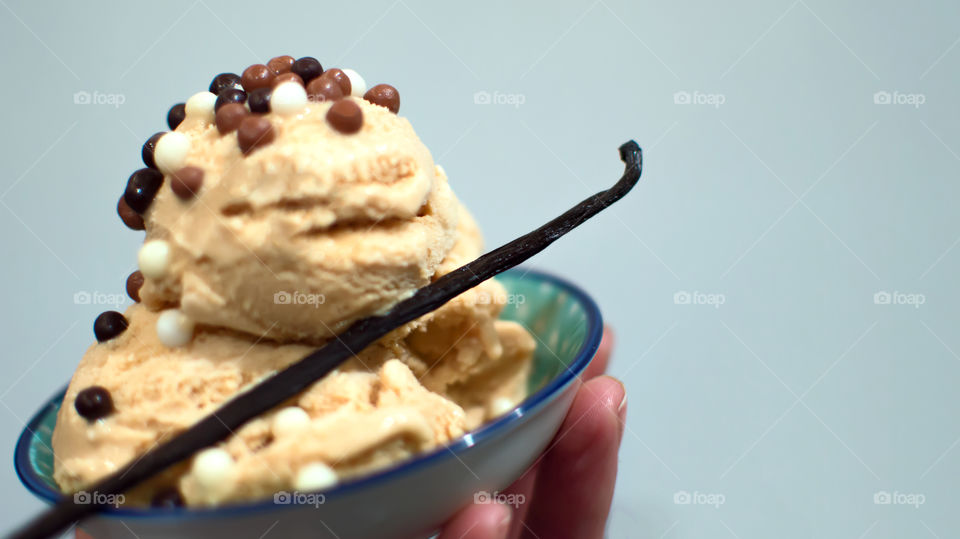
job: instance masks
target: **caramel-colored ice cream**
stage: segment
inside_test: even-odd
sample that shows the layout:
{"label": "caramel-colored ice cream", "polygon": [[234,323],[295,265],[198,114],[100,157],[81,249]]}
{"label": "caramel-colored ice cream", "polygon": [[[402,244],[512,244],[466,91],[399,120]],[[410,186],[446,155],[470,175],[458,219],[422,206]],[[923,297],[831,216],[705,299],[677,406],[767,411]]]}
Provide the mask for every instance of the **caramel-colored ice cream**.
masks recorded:
{"label": "caramel-colored ice cream", "polygon": [[[364,81],[348,70],[353,94],[308,101],[303,87],[291,81],[273,88],[267,113],[251,91],[246,109],[221,107],[214,115],[212,94],[200,93],[189,100],[173,132],[154,139],[144,158],[149,167],[133,175],[119,209],[126,224],[136,227],[141,217],[147,236],[138,258],[143,279],[131,278],[131,296],[140,301],[123,313],[104,313],[94,327],[99,342],[88,349],[70,383],[54,430],[55,478],[64,492],[79,490],[109,474],[201,419],[240,391],[295,362],[358,319],[383,312],[438,277],[481,254],[481,232],[451,190],[446,176],[397,109],[399,98],[381,85],[363,94]],[[176,502],[204,505],[267,497],[280,490],[320,490],[342,479],[383,467],[450,441],[512,407],[524,397],[535,340],[521,325],[497,319],[507,297],[501,284],[488,280],[433,312],[390,333],[283,405],[246,424],[227,440],[166,471],[129,494],[128,503]],[[216,78],[222,99],[232,79]],[[336,94],[330,83],[306,85]],[[280,70],[291,62],[273,60],[269,69]]]}

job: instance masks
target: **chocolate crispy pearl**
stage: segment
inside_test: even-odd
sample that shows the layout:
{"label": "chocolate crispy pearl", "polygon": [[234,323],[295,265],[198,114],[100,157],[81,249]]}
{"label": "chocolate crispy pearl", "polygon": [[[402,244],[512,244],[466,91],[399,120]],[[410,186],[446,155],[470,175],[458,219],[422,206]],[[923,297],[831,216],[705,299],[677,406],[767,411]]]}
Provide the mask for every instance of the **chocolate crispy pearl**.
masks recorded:
{"label": "chocolate crispy pearl", "polygon": [[268,144],[274,140],[275,133],[268,119],[262,116],[249,116],[242,121],[237,130],[237,134],[238,144],[243,154],[248,155],[257,148]]}
{"label": "chocolate crispy pearl", "polygon": [[327,112],[326,119],[334,129],[344,134],[351,134],[359,131],[363,124],[363,116],[362,111],[357,103],[349,99],[340,99],[333,104]]}
{"label": "chocolate crispy pearl", "polygon": [[320,77],[322,79],[333,79],[340,87],[344,96],[349,96],[352,90],[352,86],[349,78],[344,71],[338,68],[333,68],[324,72]]}
{"label": "chocolate crispy pearl", "polygon": [[124,196],[124,200],[131,209],[137,213],[142,215],[149,207],[152,201],[163,182],[163,176],[159,171],[148,168],[144,168],[136,171],[129,177]]}
{"label": "chocolate crispy pearl", "polygon": [[129,275],[126,281],[126,290],[130,298],[135,302],[139,303],[140,301],[139,291],[144,283],[144,276],[138,269]]}
{"label": "chocolate crispy pearl", "polygon": [[240,76],[233,73],[222,73],[215,76],[209,87],[209,91],[217,96],[223,90],[231,88],[242,89],[241,80]]}
{"label": "chocolate crispy pearl", "polygon": [[124,224],[129,228],[133,230],[145,230],[144,222],[142,216],[135,212],[126,202],[124,196],[121,196],[118,201],[117,212]]}
{"label": "chocolate crispy pearl", "polygon": [[275,57],[268,61],[267,65],[274,73],[278,75],[290,72],[295,61],[294,57],[287,55],[283,55]]}
{"label": "chocolate crispy pearl", "polygon": [[367,91],[364,95],[364,99],[374,104],[386,107],[392,112],[396,114],[398,112],[400,104],[400,99],[398,91],[393,87],[387,84],[378,84]]}
{"label": "chocolate crispy pearl", "polygon": [[292,81],[297,83],[301,85],[301,86],[305,86],[303,79],[295,73],[291,72],[287,72],[276,76],[272,81],[272,87],[275,87],[284,82]]}
{"label": "chocolate crispy pearl", "polygon": [[233,103],[243,104],[247,98],[247,93],[243,90],[232,88],[234,89],[224,89],[218,96],[215,103],[214,108],[215,111],[219,110],[222,106]]}
{"label": "chocolate crispy pearl", "polygon": [[[256,113],[267,113],[270,111],[269,104],[272,88],[259,88],[249,93],[247,103],[251,112]],[[297,75],[291,74],[295,77]]]}
{"label": "chocolate crispy pearl", "polygon": [[109,390],[101,386],[92,386],[79,391],[75,399],[74,406],[79,415],[89,421],[93,421],[105,417],[115,410]]}
{"label": "chocolate crispy pearl", "polygon": [[176,195],[182,200],[188,200],[194,197],[202,186],[204,174],[201,168],[194,166],[186,166],[173,173],[171,179],[171,188]]}
{"label": "chocolate crispy pearl", "polygon": [[101,343],[116,337],[125,331],[128,324],[126,319],[121,313],[114,311],[105,311],[98,316],[94,323],[94,331],[97,341]]}
{"label": "chocolate crispy pearl", "polygon": [[218,130],[221,135],[229,133],[237,129],[244,118],[246,118],[251,113],[241,104],[232,103],[223,106],[216,112],[215,121]]}
{"label": "chocolate crispy pearl", "polygon": [[271,87],[271,83],[276,74],[267,66],[262,64],[254,64],[245,69],[241,77],[241,82],[244,89],[248,92],[261,88],[267,88]]}
{"label": "chocolate crispy pearl", "polygon": [[170,129],[175,130],[185,118],[185,103],[177,103],[169,111],[167,117],[167,122]]}
{"label": "chocolate crispy pearl", "polygon": [[158,168],[155,161],[154,155],[157,142],[166,132],[157,132],[148,139],[142,146],[141,155],[143,162],[146,166],[152,169],[156,169]]}
{"label": "chocolate crispy pearl", "polygon": [[305,84],[307,84],[315,78],[321,76],[323,69],[319,61],[312,57],[304,57],[295,61],[290,70],[301,77]]}
{"label": "chocolate crispy pearl", "polygon": [[184,506],[184,500],[178,489],[174,487],[170,487],[159,490],[153,497],[150,502],[151,507],[160,508],[175,508]]}
{"label": "chocolate crispy pearl", "polygon": [[325,78],[322,76],[315,79],[308,84],[306,89],[309,100],[319,102],[335,100],[345,96],[339,83],[332,78]]}

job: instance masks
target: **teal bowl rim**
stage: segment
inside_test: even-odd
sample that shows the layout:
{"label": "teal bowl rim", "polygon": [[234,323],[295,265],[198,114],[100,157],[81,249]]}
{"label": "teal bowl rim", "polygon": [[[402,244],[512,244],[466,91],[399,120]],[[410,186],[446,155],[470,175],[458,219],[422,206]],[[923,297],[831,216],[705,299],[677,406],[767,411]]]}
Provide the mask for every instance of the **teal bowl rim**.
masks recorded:
{"label": "teal bowl rim", "polygon": [[[580,287],[565,279],[542,271],[524,268],[516,268],[506,272],[512,274],[519,273],[521,278],[531,277],[558,287],[571,295],[581,304],[587,319],[586,336],[573,361],[561,372],[522,402],[512,411],[464,435],[454,442],[382,470],[340,483],[323,493],[327,499],[335,498],[364,488],[374,483],[405,476],[445,459],[458,458],[458,453],[467,451],[476,445],[501,435],[520,424],[523,418],[540,410],[564,391],[587,367],[598,349],[603,331],[602,314],[593,299]],[[99,515],[117,518],[155,520],[205,519],[277,510],[278,506],[272,501],[267,500],[209,508],[132,508],[104,506]],[[30,441],[44,414],[51,404],[62,399],[66,390],[65,386],[45,403],[32,417],[20,435],[14,452],[14,463],[17,475],[24,486],[37,497],[49,503],[55,503],[63,494],[50,488],[35,472],[29,458]]]}

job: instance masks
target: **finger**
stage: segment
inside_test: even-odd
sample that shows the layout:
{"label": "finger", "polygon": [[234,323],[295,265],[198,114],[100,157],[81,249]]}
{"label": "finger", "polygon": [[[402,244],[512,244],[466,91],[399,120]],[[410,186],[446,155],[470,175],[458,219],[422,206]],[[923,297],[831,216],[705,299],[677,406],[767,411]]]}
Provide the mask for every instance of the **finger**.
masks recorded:
{"label": "finger", "polygon": [[605,376],[601,376],[583,384],[560,430],[541,461],[531,505],[525,524],[529,529],[527,534],[542,537],[561,537],[596,538],[602,537],[613,494],[617,468],[617,455],[620,439],[620,406],[625,398],[625,389],[618,380]]}
{"label": "finger", "polygon": [[589,380],[598,376],[605,372],[609,362],[614,344],[614,334],[612,329],[609,325],[605,325],[602,338],[595,356],[587,367],[583,376],[583,380]]}
{"label": "finger", "polygon": [[508,488],[505,492],[509,497],[517,503],[514,507],[510,532],[507,537],[513,538],[520,537],[524,529],[524,523],[531,503],[539,469],[539,463],[534,463],[529,469]]}
{"label": "finger", "polygon": [[499,503],[489,503],[487,504],[474,504],[466,507],[444,525],[443,530],[437,539],[507,539],[510,527],[512,512],[510,507]]}

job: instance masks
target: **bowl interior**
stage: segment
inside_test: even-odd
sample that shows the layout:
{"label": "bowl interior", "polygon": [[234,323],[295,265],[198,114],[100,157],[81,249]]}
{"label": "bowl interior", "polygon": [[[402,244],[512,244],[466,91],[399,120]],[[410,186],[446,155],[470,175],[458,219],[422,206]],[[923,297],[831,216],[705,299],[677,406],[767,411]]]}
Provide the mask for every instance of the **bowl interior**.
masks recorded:
{"label": "bowl interior", "polygon": [[[593,356],[599,341],[601,322],[596,305],[581,291],[570,283],[544,273],[519,268],[505,272],[497,278],[507,290],[507,303],[501,314],[502,319],[515,321],[525,326],[537,340],[533,367],[528,385],[528,398],[521,406],[537,404],[557,392],[570,380],[560,380],[578,375]],[[65,388],[43,406],[29,423],[22,434],[16,450],[15,461],[17,472],[26,487],[41,498],[52,501],[60,495],[53,477],[53,458],[51,438]],[[472,434],[479,435],[483,431],[500,426],[511,417],[503,417],[479,428]],[[451,447],[454,451],[460,442],[454,442]]]}

